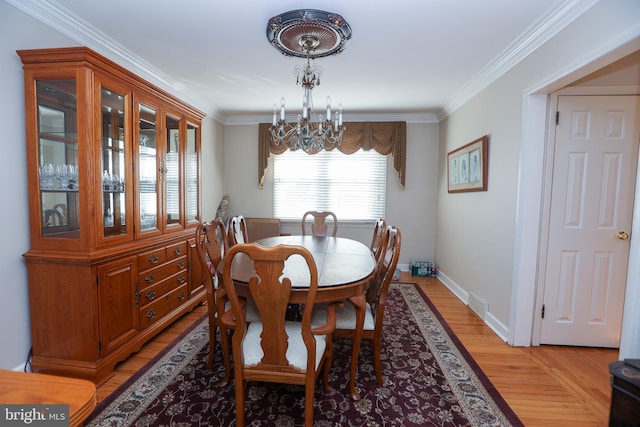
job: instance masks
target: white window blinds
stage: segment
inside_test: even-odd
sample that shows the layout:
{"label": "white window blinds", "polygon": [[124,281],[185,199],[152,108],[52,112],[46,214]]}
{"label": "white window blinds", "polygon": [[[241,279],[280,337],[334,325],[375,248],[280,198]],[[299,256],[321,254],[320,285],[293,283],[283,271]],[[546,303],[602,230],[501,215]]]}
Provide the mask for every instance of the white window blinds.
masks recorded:
{"label": "white window blinds", "polygon": [[277,219],[301,219],[306,210],[333,211],[340,220],[374,220],[385,216],[387,164],[387,157],[379,154],[374,150],[366,151],[360,150],[353,154],[346,155],[336,150],[309,155],[301,151],[290,151],[274,156],[274,214]]}

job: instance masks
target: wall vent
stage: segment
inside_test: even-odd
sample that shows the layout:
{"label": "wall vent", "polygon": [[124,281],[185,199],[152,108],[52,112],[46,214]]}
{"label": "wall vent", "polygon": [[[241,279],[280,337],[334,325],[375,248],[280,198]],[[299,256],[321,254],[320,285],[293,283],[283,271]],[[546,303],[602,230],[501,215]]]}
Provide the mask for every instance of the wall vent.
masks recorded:
{"label": "wall vent", "polygon": [[486,315],[488,311],[488,303],[475,293],[470,291],[469,296],[469,307],[477,314],[478,314],[480,318],[484,320]]}

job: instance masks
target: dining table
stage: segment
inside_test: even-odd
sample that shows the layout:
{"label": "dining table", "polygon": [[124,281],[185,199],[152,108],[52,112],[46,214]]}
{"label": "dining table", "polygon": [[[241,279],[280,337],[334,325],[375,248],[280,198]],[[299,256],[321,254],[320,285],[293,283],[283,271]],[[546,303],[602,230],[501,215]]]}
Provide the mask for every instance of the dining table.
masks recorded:
{"label": "dining table", "polygon": [[[350,301],[356,309],[356,328],[353,343],[350,369],[349,390],[353,400],[359,400],[360,396],[355,387],[355,381],[364,324],[366,300],[365,293],[370,281],[374,277],[376,263],[371,250],[367,245],[352,239],[341,237],[320,237],[308,235],[287,235],[263,238],[252,242],[265,247],[271,247],[279,245],[292,245],[305,247],[312,254],[318,270],[318,287],[315,303],[324,303]],[[286,260],[283,274],[292,280],[292,289],[289,304],[302,304],[306,302],[310,279],[307,267],[302,257],[294,256]],[[247,298],[251,296],[248,285],[249,279],[254,273],[251,260],[244,254],[237,254],[233,261],[231,269],[234,282],[238,295]],[[222,262],[217,269],[222,273]]]}

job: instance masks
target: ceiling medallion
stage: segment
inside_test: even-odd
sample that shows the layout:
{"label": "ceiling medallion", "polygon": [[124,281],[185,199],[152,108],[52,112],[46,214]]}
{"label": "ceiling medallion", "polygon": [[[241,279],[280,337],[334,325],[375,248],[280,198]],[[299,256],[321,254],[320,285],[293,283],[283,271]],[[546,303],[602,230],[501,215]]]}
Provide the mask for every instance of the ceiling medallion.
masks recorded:
{"label": "ceiling medallion", "polygon": [[[310,9],[308,10],[295,10],[286,12],[271,18],[268,23],[266,31],[267,38],[273,46],[287,56],[318,58],[333,55],[343,51],[351,37],[352,29],[340,14],[318,10]],[[315,41],[312,49],[308,50],[308,46],[304,44],[309,38]]]}
{"label": "ceiling medallion", "polygon": [[281,99],[279,121],[277,117],[277,107],[274,103],[271,139],[276,145],[284,145],[293,150],[301,149],[308,153],[315,153],[323,150],[329,150],[342,143],[344,128],[342,121],[342,103],[332,119],[331,102],[327,96],[326,120],[322,120],[322,115],[314,116],[312,93],[314,87],[319,85],[323,67],[311,63],[311,59],[337,54],[343,51],[352,34],[349,24],[338,14],[317,10],[295,10],[283,13],[270,19],[267,26],[267,38],[273,46],[287,56],[302,57],[308,59],[305,66],[295,66],[296,83],[302,86],[304,90],[302,112],[295,123],[288,123],[285,119],[285,99]]}

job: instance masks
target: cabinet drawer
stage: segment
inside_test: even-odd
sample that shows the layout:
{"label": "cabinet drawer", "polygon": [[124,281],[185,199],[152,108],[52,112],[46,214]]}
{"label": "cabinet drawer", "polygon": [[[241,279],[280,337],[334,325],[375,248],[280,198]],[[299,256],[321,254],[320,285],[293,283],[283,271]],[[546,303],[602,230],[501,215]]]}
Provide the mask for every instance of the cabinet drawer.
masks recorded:
{"label": "cabinet drawer", "polygon": [[139,271],[146,270],[160,265],[167,261],[167,259],[165,247],[160,247],[152,250],[138,255],[138,267]]}
{"label": "cabinet drawer", "polygon": [[178,272],[184,272],[185,280],[187,277],[187,256],[182,257],[141,273],[138,276],[138,285],[141,290],[153,285]]}
{"label": "cabinet drawer", "polygon": [[158,320],[162,318],[187,300],[187,284],[185,283],[184,285],[165,295],[161,298],[149,304],[140,310],[140,328],[144,329],[151,325]]}
{"label": "cabinet drawer", "polygon": [[187,283],[187,276],[185,271],[181,271],[163,280],[152,286],[140,290],[139,305],[143,307],[150,303],[160,299],[166,294],[179,287]]}
{"label": "cabinet drawer", "polygon": [[166,247],[166,256],[168,260],[178,258],[187,255],[187,241],[171,245]]}

